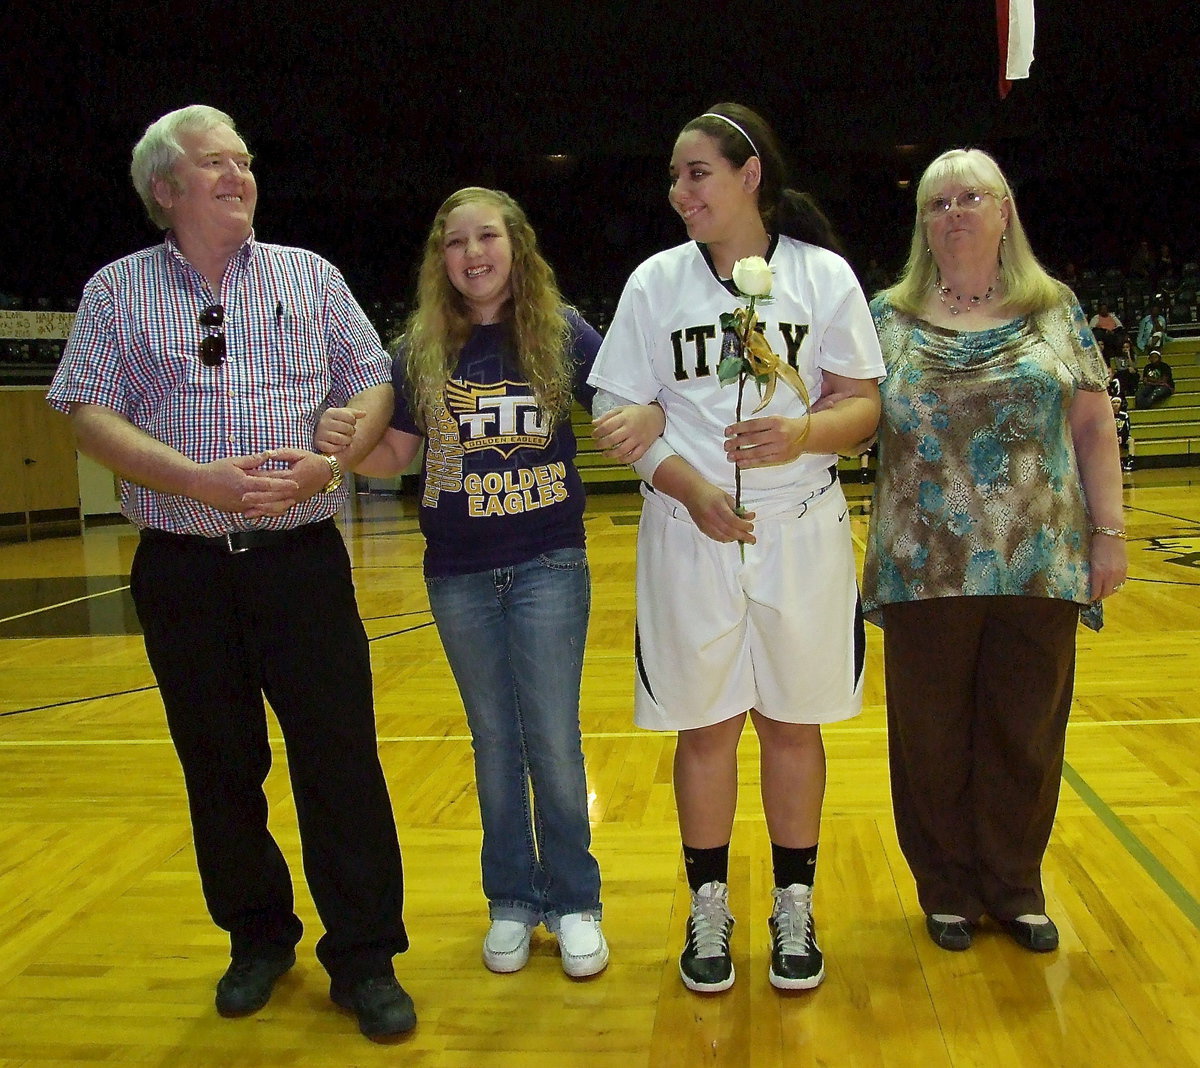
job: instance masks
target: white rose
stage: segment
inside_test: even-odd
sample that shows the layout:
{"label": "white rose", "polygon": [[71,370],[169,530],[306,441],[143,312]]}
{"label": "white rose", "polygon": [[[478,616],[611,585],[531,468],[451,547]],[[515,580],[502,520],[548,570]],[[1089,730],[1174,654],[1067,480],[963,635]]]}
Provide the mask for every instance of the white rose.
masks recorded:
{"label": "white rose", "polygon": [[766,297],[770,295],[773,281],[771,269],[766,260],[758,255],[737,260],[733,268],[733,282],[741,294],[750,297]]}

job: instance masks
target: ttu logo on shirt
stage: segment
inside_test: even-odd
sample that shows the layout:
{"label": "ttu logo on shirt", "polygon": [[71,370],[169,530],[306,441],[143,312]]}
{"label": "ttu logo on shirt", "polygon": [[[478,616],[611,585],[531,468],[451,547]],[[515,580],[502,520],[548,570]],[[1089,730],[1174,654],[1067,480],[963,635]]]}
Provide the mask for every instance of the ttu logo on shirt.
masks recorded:
{"label": "ttu logo on shirt", "polygon": [[465,494],[467,514],[473,518],[518,515],[556,504],[568,498],[566,465],[562,462],[531,464],[519,458],[506,470],[468,471],[469,455],[491,450],[508,460],[522,448],[545,450],[552,439],[553,423],[542,414],[527,384],[507,381],[486,385],[457,381],[448,382],[445,389],[445,406],[436,409],[434,425],[427,432],[426,475],[422,505],[436,509],[441,492]]}
{"label": "ttu logo on shirt", "polygon": [[462,447],[468,454],[491,448],[508,459],[521,447],[546,448],[553,428],[538,406],[527,384],[505,381],[490,385],[452,381],[447,383],[445,393],[447,404],[457,422]]}

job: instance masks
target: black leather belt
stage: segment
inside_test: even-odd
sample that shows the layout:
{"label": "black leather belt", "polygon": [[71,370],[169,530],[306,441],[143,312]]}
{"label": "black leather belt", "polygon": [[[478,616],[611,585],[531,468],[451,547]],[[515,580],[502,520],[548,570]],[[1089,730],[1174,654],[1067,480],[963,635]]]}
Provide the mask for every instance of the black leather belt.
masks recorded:
{"label": "black leather belt", "polygon": [[311,538],[334,523],[332,517],[318,522],[287,530],[254,530],[232,531],[217,537],[175,533],[152,528],[143,528],[140,533],[141,540],[175,545],[181,548],[195,548],[213,550],[229,554],[235,554],[255,549],[275,548],[297,543]]}

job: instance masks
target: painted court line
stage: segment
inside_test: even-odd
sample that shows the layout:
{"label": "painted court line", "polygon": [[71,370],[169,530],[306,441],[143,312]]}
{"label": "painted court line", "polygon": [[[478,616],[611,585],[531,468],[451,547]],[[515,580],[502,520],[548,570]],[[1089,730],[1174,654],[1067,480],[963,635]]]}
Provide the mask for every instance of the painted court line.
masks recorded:
{"label": "painted court line", "polygon": [[6,623],[56,609],[129,589],[128,584],[54,604],[47,605],[25,612],[0,619],[0,624]]}
{"label": "painted court line", "polygon": [[1126,824],[1069,764],[1064,763],[1063,778],[1111,833],[1131,857],[1138,863],[1154,882],[1192,923],[1195,928],[1200,929],[1200,902],[1166,867]]}

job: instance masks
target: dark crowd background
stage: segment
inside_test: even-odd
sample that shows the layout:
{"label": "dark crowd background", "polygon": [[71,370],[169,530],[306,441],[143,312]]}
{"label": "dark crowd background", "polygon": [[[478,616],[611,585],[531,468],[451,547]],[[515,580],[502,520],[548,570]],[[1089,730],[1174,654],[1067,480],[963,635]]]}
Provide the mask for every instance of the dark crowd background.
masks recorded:
{"label": "dark crowd background", "polygon": [[1057,272],[1129,273],[1144,241],[1156,266],[1164,245],[1179,266],[1200,259],[1197,4],[1164,0],[1036,3],[1037,33],[1032,75],[1000,100],[993,0],[855,5],[779,2],[718,7],[674,2],[623,5],[515,0],[442,4],[361,2],[351,5],[161,3],[153,7],[101,0],[86,7],[21,1],[1,12],[0,145],[8,163],[0,258],[0,292],[9,306],[72,308],[84,281],[101,265],[157,240],[128,181],[129,150],[149,122],[172,108],[202,101],[231,112],[254,153],[260,196],[256,228],[260,239],[312,248],[337,263],[385,333],[404,311],[425,229],[442,198],[462,184],[503,187],[526,207],[567,295],[603,322],[630,270],[647,255],[686,238],[666,202],[667,164],[674,135],[686,120],[722,99],[758,108],[780,132],[794,169],[794,185],[815,194],[843,236],[850,260],[871,290],[890,281],[907,254],[916,177],[945,148],[974,144],[995,153],[1012,181],[1036,252]]}

